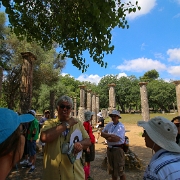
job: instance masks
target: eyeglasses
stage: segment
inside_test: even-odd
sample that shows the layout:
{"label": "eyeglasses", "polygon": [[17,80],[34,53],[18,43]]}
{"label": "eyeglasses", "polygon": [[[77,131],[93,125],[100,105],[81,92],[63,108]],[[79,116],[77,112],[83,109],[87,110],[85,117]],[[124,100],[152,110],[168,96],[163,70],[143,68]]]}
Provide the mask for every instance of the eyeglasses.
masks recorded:
{"label": "eyeglasses", "polygon": [[26,133],[26,129],[22,129],[24,130],[21,130],[20,134],[23,135]]}
{"label": "eyeglasses", "polygon": [[111,115],[111,118],[116,117],[118,116],[116,115]]}
{"label": "eyeglasses", "polygon": [[180,127],[180,123],[175,123],[176,127]]}
{"label": "eyeglasses", "polygon": [[71,106],[69,105],[63,105],[63,104],[59,106],[62,110],[63,109],[65,108],[69,110],[70,108],[71,110]]}

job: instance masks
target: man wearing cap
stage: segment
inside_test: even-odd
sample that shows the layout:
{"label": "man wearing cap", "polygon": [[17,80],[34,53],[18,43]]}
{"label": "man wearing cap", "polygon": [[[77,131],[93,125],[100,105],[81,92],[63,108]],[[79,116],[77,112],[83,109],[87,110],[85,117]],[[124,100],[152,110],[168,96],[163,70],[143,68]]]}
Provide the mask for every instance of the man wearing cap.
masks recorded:
{"label": "man wearing cap", "polygon": [[5,108],[0,108],[0,115],[1,113],[0,122],[0,180],[5,180],[11,170],[20,159],[22,157],[24,148],[25,140],[25,138],[23,134],[23,129],[21,124],[23,123],[32,121],[34,118],[32,115],[28,114],[19,115],[15,112],[9,109]]}
{"label": "man wearing cap", "polygon": [[112,176],[112,180],[117,180],[119,176],[120,178],[120,180],[125,180],[126,178],[124,173],[125,159],[124,152],[122,148],[125,141],[125,129],[124,125],[118,120],[121,118],[119,111],[115,110],[113,110],[111,114],[108,115],[112,118],[112,122],[109,122],[102,131],[101,134],[101,136],[105,138],[107,141],[107,146],[108,144],[107,151],[108,166],[109,174],[113,175]]}
{"label": "man wearing cap", "polygon": [[146,169],[143,180],[166,180],[176,180],[180,179],[180,148],[178,144],[176,142],[177,130],[176,126],[172,122],[168,120],[163,117],[156,117],[151,119],[147,122],[143,121],[138,121],[138,126],[140,126],[144,128],[144,132],[142,136],[143,137],[145,138],[145,143],[147,147],[152,149],[155,153],[152,157],[151,161]]}

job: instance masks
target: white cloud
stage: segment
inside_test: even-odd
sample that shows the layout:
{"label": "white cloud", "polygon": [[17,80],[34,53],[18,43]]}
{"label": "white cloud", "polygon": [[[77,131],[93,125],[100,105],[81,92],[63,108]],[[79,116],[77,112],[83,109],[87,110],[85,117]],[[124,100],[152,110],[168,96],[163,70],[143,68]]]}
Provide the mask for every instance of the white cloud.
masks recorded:
{"label": "white cloud", "polygon": [[169,74],[176,76],[180,76],[180,66],[173,66],[169,67],[167,71],[168,71]]}
{"label": "white cloud", "polygon": [[180,13],[179,13],[177,14],[172,18],[180,18]]}
{"label": "white cloud", "polygon": [[88,81],[92,83],[98,84],[102,77],[100,77],[100,76],[96,74],[97,75],[91,75],[83,74],[81,75],[77,78],[76,79],[80,81]]}
{"label": "white cloud", "polygon": [[123,65],[120,65],[116,67],[118,69],[122,71],[126,71],[139,72],[150,71],[148,70],[156,69],[157,71],[161,71],[166,70],[166,66],[159,61],[145,58],[140,58],[132,60],[126,61],[128,60],[124,61]]}
{"label": "white cloud", "polygon": [[[149,13],[156,5],[156,0],[138,0],[138,4],[141,8],[140,12],[138,9],[135,13],[126,14],[128,15],[126,16],[130,19],[133,19],[139,16],[141,16]],[[133,4],[135,4],[137,0],[130,0],[132,3]],[[129,2],[129,0],[125,0],[127,1],[125,2]]]}
{"label": "white cloud", "polygon": [[180,4],[180,0],[176,0],[177,3]]}
{"label": "white cloud", "polygon": [[61,73],[62,76],[68,75],[68,73]]}
{"label": "white cloud", "polygon": [[124,76],[125,77],[127,77],[127,74],[125,73],[119,73],[118,76],[118,78],[120,78]]}
{"label": "white cloud", "polygon": [[168,60],[170,61],[179,62],[180,62],[180,48],[177,48],[173,49],[169,49],[167,52],[167,53],[169,56]]}
{"label": "white cloud", "polygon": [[162,53],[156,53],[154,54],[155,58],[160,59],[165,59]]}

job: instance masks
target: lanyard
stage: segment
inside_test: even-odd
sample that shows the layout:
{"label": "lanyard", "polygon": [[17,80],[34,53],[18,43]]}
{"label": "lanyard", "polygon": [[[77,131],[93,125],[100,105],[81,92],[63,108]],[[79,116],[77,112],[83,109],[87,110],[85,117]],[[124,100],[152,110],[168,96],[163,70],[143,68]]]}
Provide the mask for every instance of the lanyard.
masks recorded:
{"label": "lanyard", "polygon": [[111,133],[113,133],[116,127],[119,123],[119,122],[115,125],[112,124]]}

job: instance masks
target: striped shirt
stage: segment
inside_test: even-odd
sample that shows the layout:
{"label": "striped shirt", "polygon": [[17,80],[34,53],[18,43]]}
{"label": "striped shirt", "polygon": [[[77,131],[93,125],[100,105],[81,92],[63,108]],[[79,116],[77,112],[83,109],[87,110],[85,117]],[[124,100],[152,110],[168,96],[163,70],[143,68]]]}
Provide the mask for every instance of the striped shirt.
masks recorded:
{"label": "striped shirt", "polygon": [[143,179],[144,180],[180,180],[180,153],[176,153],[167,151],[163,149],[160,150],[154,154],[147,168],[146,169]]}

